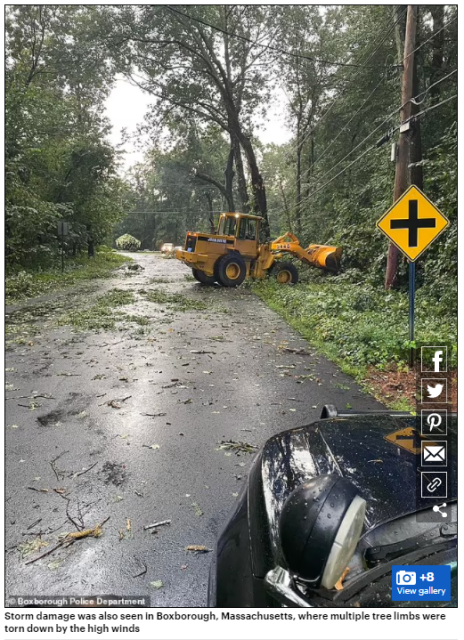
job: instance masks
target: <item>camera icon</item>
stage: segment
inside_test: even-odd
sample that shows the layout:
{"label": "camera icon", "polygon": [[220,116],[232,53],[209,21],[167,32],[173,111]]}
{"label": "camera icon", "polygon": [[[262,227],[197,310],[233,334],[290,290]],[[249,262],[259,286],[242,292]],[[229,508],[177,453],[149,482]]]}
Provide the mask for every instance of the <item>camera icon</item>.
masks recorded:
{"label": "camera icon", "polygon": [[408,571],[398,571],[396,574],[396,585],[416,585],[416,574],[413,570],[412,572]]}

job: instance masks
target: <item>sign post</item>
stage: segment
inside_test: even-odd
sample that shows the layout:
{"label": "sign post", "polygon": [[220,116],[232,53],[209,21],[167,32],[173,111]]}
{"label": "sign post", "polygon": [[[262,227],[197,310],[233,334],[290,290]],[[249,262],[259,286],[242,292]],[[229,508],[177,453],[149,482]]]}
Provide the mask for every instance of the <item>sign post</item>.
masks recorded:
{"label": "sign post", "polygon": [[414,345],[415,333],[414,329],[415,311],[415,262],[410,260],[409,265],[409,340],[410,344],[409,351],[409,366],[413,367],[415,363],[415,349]]}
{"label": "sign post", "polygon": [[62,274],[64,271],[64,236],[69,234],[69,222],[59,221],[57,224],[57,228],[61,243],[61,268]]}
{"label": "sign post", "polygon": [[377,226],[387,237],[409,260],[409,340],[410,344],[409,359],[410,366],[414,366],[414,336],[415,330],[414,326],[415,314],[415,262],[431,244],[449,225],[449,221],[416,186],[411,186],[377,222]]}

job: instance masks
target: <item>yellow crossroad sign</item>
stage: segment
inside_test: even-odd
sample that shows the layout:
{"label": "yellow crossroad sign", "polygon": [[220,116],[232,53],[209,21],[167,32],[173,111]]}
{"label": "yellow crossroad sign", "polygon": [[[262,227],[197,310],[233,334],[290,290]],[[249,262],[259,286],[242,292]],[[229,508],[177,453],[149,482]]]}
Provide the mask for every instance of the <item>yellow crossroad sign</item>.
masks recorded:
{"label": "yellow crossroad sign", "polygon": [[416,186],[411,186],[377,222],[377,226],[412,262],[416,261],[419,257],[430,245],[449,225],[449,221]]}
{"label": "yellow crossroad sign", "polygon": [[437,445],[437,443],[424,437],[418,430],[413,427],[407,427],[384,436],[385,440],[413,454],[418,455],[421,453],[421,446],[423,442],[429,445]]}

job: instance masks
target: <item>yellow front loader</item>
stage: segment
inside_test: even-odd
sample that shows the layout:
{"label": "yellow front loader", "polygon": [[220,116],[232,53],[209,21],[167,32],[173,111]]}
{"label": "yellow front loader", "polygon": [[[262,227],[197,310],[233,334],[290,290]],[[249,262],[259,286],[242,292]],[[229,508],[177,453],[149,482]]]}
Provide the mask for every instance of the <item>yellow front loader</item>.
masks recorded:
{"label": "yellow front loader", "polygon": [[256,278],[263,278],[271,274],[282,284],[296,284],[298,280],[298,271],[293,263],[283,261],[284,254],[288,253],[309,265],[334,272],[339,271],[342,248],[313,244],[304,249],[295,235],[289,232],[273,241],[260,244],[259,237],[260,228],[263,218],[247,214],[235,213],[225,213],[220,216],[217,233],[188,232],[184,247],[176,251],[176,257],[192,268],[193,276],[202,284],[212,284],[216,282],[222,286],[233,287],[240,285],[247,277]]}

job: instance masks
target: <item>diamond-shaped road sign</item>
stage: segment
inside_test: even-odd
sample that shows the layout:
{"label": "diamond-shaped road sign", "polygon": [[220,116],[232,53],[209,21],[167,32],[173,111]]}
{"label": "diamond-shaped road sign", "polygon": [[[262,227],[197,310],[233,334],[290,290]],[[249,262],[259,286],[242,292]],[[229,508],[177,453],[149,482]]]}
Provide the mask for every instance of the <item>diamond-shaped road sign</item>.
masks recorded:
{"label": "diamond-shaped road sign", "polygon": [[412,262],[416,261],[419,257],[429,246],[449,225],[449,221],[416,186],[411,186],[377,222],[377,226]]}

